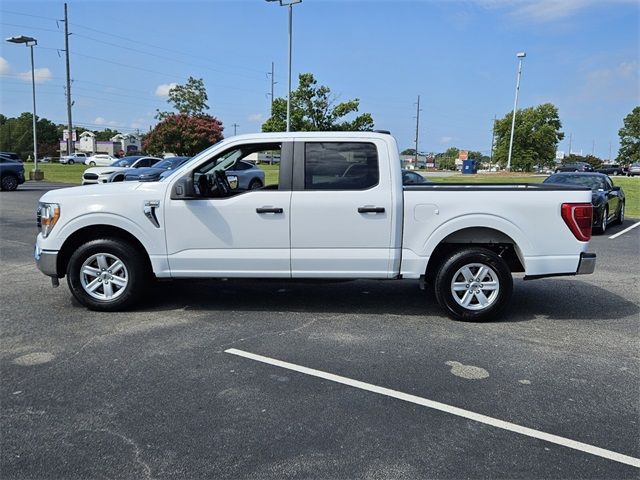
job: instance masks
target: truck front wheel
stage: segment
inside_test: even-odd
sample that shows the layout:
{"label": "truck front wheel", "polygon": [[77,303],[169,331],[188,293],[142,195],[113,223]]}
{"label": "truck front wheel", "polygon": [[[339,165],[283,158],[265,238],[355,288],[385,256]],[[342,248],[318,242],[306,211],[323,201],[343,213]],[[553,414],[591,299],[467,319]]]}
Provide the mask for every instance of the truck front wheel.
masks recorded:
{"label": "truck front wheel", "polygon": [[510,269],[504,260],[492,251],[484,248],[467,248],[456,252],[442,264],[435,277],[435,295],[439,304],[452,319],[466,321],[485,321],[496,317],[508,302],[512,294],[513,284]]}
{"label": "truck front wheel", "polygon": [[90,310],[107,311],[117,311],[127,309],[140,299],[144,292],[149,276],[148,270],[142,259],[142,254],[122,239],[105,238],[90,241],[82,245],[74,252],[69,261],[67,269],[67,279],[70,290],[76,299]]}

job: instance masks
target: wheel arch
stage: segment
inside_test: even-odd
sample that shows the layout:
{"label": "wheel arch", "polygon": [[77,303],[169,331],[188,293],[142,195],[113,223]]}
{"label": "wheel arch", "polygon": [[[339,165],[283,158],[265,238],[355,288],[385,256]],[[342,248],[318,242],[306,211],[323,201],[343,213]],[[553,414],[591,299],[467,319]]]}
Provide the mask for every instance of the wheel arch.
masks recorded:
{"label": "wheel arch", "polygon": [[454,252],[471,247],[486,248],[505,260],[511,272],[525,272],[524,254],[519,243],[511,236],[496,228],[483,226],[470,226],[455,230],[440,238],[438,242],[433,248],[426,266],[425,275],[427,281],[433,280],[439,268]]}
{"label": "wheel arch", "polygon": [[114,238],[124,241],[140,252],[141,255],[149,272],[153,272],[149,254],[140,240],[129,232],[121,228],[110,225],[90,225],[79,229],[69,236],[64,242],[58,254],[56,267],[59,277],[65,276],[69,261],[74,251],[81,245],[91,240],[102,238]]}

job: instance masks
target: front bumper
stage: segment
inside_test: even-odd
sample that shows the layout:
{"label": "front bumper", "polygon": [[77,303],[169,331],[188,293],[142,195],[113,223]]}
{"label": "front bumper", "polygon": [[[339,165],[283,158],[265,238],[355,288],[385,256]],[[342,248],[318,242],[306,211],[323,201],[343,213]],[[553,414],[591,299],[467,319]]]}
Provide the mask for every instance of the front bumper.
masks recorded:
{"label": "front bumper", "polygon": [[57,269],[58,251],[54,251],[42,250],[37,243],[34,252],[34,256],[38,269],[44,274],[51,277],[59,278]]}

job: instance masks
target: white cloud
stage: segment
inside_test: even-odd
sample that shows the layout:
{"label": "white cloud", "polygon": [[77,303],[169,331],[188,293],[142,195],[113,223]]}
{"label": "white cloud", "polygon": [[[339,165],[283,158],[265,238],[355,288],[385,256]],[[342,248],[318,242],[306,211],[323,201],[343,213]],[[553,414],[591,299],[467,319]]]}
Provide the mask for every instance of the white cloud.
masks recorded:
{"label": "white cloud", "polygon": [[9,63],[2,57],[0,57],[0,74],[8,74],[10,71]]}
{"label": "white cloud", "polygon": [[107,121],[102,117],[96,117],[93,123],[97,125],[106,125],[107,123]]}
{"label": "white cloud", "polygon": [[250,122],[263,122],[264,120],[264,115],[260,113],[254,113],[249,115],[248,120]]}
{"label": "white cloud", "polygon": [[[510,9],[513,16],[523,20],[530,20],[542,22],[549,22],[558,20],[573,16],[581,11],[594,6],[599,6],[605,3],[600,0],[476,0],[479,5],[488,8],[503,8]],[[638,0],[611,0],[611,3],[626,4],[631,4]]]}
{"label": "white cloud", "polygon": [[440,138],[440,143],[446,144],[450,143],[453,139],[453,137],[449,136],[444,136]]}
{"label": "white cloud", "polygon": [[177,86],[177,83],[171,83],[169,84],[162,84],[158,86],[157,87],[155,91],[155,95],[161,97],[167,97],[171,89]]}
{"label": "white cloud", "polygon": [[[35,83],[43,83],[47,81],[51,80],[52,76],[51,71],[47,67],[43,68],[34,68],[34,75]],[[18,73],[18,77],[22,80],[30,82],[32,81],[31,75],[31,71],[26,72]]]}

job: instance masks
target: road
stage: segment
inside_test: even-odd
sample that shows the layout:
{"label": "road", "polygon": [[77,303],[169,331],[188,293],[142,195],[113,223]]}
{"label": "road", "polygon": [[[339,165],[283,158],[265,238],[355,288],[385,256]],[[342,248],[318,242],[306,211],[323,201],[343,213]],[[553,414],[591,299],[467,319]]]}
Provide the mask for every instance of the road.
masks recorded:
{"label": "road", "polygon": [[15,192],[0,192],[1,416],[0,470],[4,479],[41,478],[252,478],[363,478],[367,479],[466,478],[640,478],[640,469],[621,460],[640,458],[639,399],[640,227],[611,240],[610,236],[634,224],[634,219],[593,238],[591,250],[599,254],[595,275],[515,282],[514,297],[508,313],[498,321],[480,324],[454,322],[442,316],[433,297],[419,290],[416,282],[357,281],[337,283],[292,283],[277,281],[192,281],[156,283],[151,298],[135,311],[111,314],[86,311],[73,300],[64,280],[56,290],[35,267],[32,256],[37,198],[52,185],[28,183]]}

